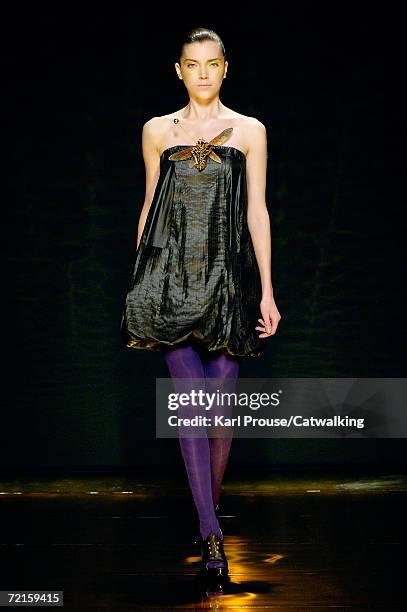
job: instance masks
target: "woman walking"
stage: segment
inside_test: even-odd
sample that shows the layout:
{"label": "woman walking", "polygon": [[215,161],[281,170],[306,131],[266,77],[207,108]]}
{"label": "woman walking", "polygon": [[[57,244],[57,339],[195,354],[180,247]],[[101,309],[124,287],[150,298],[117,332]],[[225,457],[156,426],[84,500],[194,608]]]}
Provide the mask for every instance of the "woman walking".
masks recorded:
{"label": "woman walking", "polygon": [[[177,77],[184,83],[190,101],[178,111],[150,119],[143,125],[142,144],[146,173],[145,201],[140,215],[135,266],[130,281],[121,320],[121,333],[127,347],[162,351],[177,392],[192,390],[187,379],[205,379],[208,389],[214,379],[224,379],[226,391],[231,391],[238,376],[240,361],[243,356],[260,357],[265,349],[264,340],[275,333],[281,317],[274,300],[271,273],[270,222],[265,200],[267,157],[267,141],[265,126],[255,118],[243,115],[225,106],[218,97],[228,69],[224,44],[216,32],[205,28],[196,28],[188,33],[181,47],[179,59],[175,64]],[[199,520],[199,540],[202,550],[202,569],[209,574],[228,576],[228,564],[223,545],[224,539],[218,516],[222,481],[231,445],[231,435],[207,436],[203,427],[200,435],[192,438],[179,429],[179,442]],[[189,405],[178,409],[178,417],[192,415],[193,406]]]}

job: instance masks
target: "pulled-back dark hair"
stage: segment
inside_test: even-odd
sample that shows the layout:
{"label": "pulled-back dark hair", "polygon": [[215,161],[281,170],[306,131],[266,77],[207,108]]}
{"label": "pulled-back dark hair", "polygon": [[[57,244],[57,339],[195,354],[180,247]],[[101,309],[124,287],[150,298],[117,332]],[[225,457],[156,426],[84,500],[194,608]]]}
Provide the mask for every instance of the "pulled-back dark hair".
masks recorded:
{"label": "pulled-back dark hair", "polygon": [[201,27],[197,27],[188,31],[187,33],[181,42],[180,46],[180,50],[179,57],[181,57],[183,51],[184,45],[196,42],[202,42],[208,40],[214,41],[218,43],[221,49],[225,61],[226,59],[226,53],[224,44],[222,40],[218,34],[214,30],[207,28]]}

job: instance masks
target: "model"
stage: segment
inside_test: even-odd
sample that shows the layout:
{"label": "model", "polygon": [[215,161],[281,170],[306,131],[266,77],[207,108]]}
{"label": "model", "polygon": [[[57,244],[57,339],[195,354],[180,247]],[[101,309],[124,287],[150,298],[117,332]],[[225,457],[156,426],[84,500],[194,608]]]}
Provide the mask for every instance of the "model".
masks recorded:
{"label": "model", "polygon": [[[271,246],[270,221],[265,198],[267,163],[267,138],[265,126],[255,118],[239,114],[220,102],[219,94],[228,69],[224,44],[216,32],[206,28],[196,28],[188,33],[180,49],[179,61],[175,62],[176,75],[184,84],[189,97],[188,103],[176,112],[150,119],[142,128],[142,147],[146,173],[145,201],[140,215],[134,270],[131,276],[121,320],[121,334],[126,347],[162,351],[177,392],[188,390],[186,379],[206,379],[209,387],[211,379],[224,379],[229,391],[237,379],[241,357],[260,357],[263,352],[265,339],[275,334],[281,316],[274,300],[271,276]],[[179,441],[198,517],[203,571],[220,576],[228,576],[228,564],[223,545],[223,534],[218,518],[221,487],[232,439],[231,435],[207,436],[203,427],[200,437],[189,437],[179,428]],[[178,416],[191,415],[192,405],[178,410]]]}

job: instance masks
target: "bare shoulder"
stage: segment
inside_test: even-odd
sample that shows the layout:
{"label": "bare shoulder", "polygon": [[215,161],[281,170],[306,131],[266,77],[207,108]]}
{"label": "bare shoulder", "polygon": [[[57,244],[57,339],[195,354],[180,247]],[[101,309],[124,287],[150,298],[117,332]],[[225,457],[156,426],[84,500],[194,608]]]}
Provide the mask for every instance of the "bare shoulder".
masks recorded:
{"label": "bare shoulder", "polygon": [[162,126],[163,124],[162,117],[156,116],[149,119],[143,124],[142,131],[142,136],[143,144],[149,148],[154,149],[152,148],[159,149],[160,136],[162,132]]}
{"label": "bare shoulder", "polygon": [[166,145],[166,141],[172,137],[171,131],[173,126],[172,119],[178,116],[178,111],[160,116],[155,116],[146,121],[143,126],[143,139],[149,142],[160,152]]}
{"label": "bare shoulder", "polygon": [[260,139],[266,135],[266,127],[260,120],[255,117],[242,115],[241,125],[248,142],[249,142],[254,138],[260,138]]}
{"label": "bare shoulder", "polygon": [[267,139],[267,132],[266,127],[260,120],[255,117],[232,111],[230,116],[233,120],[235,128],[237,128],[237,134],[241,144],[241,148],[245,151],[247,155],[252,151],[256,149],[264,149]]}
{"label": "bare shoulder", "polygon": [[154,132],[158,132],[162,130],[163,126],[167,124],[169,119],[173,116],[176,117],[175,113],[161,116],[155,116],[146,121],[143,126],[148,130]]}
{"label": "bare shoulder", "polygon": [[267,130],[265,124],[255,117],[247,116],[243,116],[242,123],[242,134],[246,144],[247,156],[253,152],[257,152],[263,155],[267,148]]}

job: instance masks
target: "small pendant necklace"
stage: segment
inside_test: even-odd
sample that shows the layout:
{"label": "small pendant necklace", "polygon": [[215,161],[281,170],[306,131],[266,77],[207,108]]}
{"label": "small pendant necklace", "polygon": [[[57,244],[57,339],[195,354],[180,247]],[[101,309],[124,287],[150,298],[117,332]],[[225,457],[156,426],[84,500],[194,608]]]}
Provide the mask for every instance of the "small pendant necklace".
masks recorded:
{"label": "small pendant necklace", "polygon": [[180,122],[179,118],[174,118],[174,124],[178,124],[187,134],[192,140],[200,141],[204,141],[204,139],[205,138],[201,137],[197,139],[190,134],[186,129]]}

